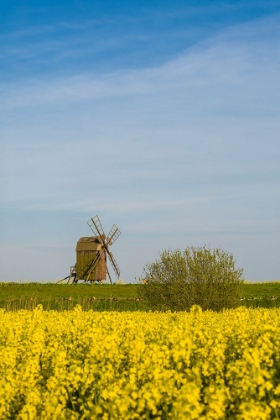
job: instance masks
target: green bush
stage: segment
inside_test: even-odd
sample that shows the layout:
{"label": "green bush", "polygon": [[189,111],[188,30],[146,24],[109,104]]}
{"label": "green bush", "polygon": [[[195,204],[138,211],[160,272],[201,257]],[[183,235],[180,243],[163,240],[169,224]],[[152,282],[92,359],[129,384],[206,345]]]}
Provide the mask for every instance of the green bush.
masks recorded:
{"label": "green bush", "polygon": [[239,304],[241,289],[243,282],[243,269],[239,269],[235,268],[235,261],[232,254],[220,249],[209,249],[205,247],[189,247],[183,251],[178,250],[174,251],[163,251],[160,255],[159,259],[144,268],[144,275],[146,280],[146,284],[140,284],[138,290],[139,295],[148,305],[151,309],[158,310],[171,310],[176,311],[185,310],[189,310],[192,305],[200,305],[203,310],[212,310],[219,311],[225,308],[231,308],[235,307]]}

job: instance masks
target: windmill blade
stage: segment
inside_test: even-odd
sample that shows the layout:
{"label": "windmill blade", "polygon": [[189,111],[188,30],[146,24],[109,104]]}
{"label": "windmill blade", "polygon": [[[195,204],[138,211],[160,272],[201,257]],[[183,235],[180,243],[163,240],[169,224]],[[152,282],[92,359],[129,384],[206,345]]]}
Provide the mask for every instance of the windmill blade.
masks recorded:
{"label": "windmill blade", "polygon": [[[87,223],[94,234],[95,236],[99,236],[101,241],[102,242],[104,251],[106,252],[113,268],[118,278],[119,278],[120,274],[120,271],[116,262],[111,252],[109,251],[108,246],[112,244],[118,237],[121,233],[115,224],[111,229],[107,238],[105,234],[101,223],[97,215],[96,215],[87,222]],[[86,275],[92,267],[91,267],[86,271]]]}
{"label": "windmill blade", "polygon": [[102,225],[100,221],[98,216],[96,215],[87,222],[87,223],[94,234],[94,236],[102,236],[103,234],[105,238],[105,236]]}
{"label": "windmill blade", "polygon": [[108,269],[106,266],[106,271],[109,277],[110,281],[111,285],[112,284],[112,280]]}
{"label": "windmill blade", "polygon": [[118,278],[120,277],[120,271],[115,259],[114,258],[112,253],[108,251],[108,256],[110,260],[112,266]]}
{"label": "windmill blade", "polygon": [[107,237],[107,241],[106,239],[107,244],[111,246],[116,240],[120,235],[121,233],[117,226],[114,224],[111,229]]}

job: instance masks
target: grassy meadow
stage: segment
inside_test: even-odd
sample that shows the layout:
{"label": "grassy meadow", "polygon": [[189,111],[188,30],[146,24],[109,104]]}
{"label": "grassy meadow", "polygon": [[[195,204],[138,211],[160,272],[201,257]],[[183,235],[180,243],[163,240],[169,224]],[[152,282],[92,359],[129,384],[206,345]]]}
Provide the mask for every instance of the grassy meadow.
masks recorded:
{"label": "grassy meadow", "polygon": [[58,284],[48,283],[44,284],[36,283],[24,283],[0,283],[0,308],[14,311],[20,309],[34,309],[38,304],[42,304],[45,310],[70,310],[78,303],[84,310],[93,309],[97,311],[126,311],[145,310],[144,305],[137,295],[137,286],[132,284],[131,285],[83,284]]}
{"label": "grassy meadow", "polygon": [[[97,311],[111,310],[118,311],[124,311],[147,310],[143,302],[138,298],[137,291],[137,285],[133,284],[119,285],[115,284],[111,285],[105,284],[101,285],[97,284],[75,284],[33,283],[23,282],[19,283],[7,282],[2,282],[0,285],[0,308],[14,311],[20,309],[34,309],[38,304],[42,304],[45,310],[71,310],[76,304],[80,304],[84,310],[93,309]],[[275,308],[280,307],[280,281],[276,282],[254,283],[245,283],[243,286],[242,297],[239,305],[254,308],[262,307],[267,308]]]}

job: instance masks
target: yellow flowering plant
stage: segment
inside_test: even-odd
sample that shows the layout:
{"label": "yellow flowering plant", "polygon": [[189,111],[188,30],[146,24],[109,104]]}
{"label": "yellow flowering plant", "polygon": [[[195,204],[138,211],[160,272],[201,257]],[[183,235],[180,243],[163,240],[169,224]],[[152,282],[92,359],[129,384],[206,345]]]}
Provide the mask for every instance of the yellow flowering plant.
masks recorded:
{"label": "yellow flowering plant", "polygon": [[280,408],[280,310],[252,309],[240,308],[221,312],[203,311],[197,305],[188,312],[166,313],[154,312],[85,312],[77,305],[74,310],[61,312],[45,311],[39,306],[33,311],[20,310],[16,313],[0,311],[0,419],[32,420],[39,419],[49,420],[84,419],[214,419],[235,419],[242,420],[279,418]]}

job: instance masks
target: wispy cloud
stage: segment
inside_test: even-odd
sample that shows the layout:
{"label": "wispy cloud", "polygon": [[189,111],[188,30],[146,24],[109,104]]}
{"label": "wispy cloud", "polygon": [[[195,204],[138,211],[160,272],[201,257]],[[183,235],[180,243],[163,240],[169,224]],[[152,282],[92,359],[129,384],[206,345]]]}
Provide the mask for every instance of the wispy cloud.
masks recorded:
{"label": "wispy cloud", "polygon": [[[262,238],[262,248],[277,243],[276,234],[279,230],[279,157],[280,103],[279,96],[280,44],[279,15],[233,27],[197,44],[161,65],[137,69],[124,69],[103,73],[87,70],[70,77],[41,76],[27,80],[20,77],[17,83],[1,83],[0,123],[2,132],[0,169],[2,189],[0,200],[5,211],[34,212],[46,211],[52,213],[79,214],[83,219],[101,212],[107,220],[118,220],[128,238],[140,238],[135,246],[141,248],[145,259],[151,250],[163,245],[163,238],[168,238],[169,246],[183,246],[189,234],[195,244],[201,241],[227,246],[241,254],[255,251],[257,256],[256,231]],[[127,250],[123,244],[121,260],[125,260],[132,249]],[[57,243],[62,243],[55,232]],[[242,233],[244,242],[239,244]],[[39,262],[44,257],[39,253]]]}
{"label": "wispy cloud", "polygon": [[[37,81],[32,80],[26,81],[24,86],[20,83],[6,86],[2,86],[2,108],[19,108],[29,106],[35,107],[46,104],[69,104],[81,101],[137,95],[155,95],[161,93],[178,94],[178,90],[190,95],[190,100],[201,103],[200,98],[194,98],[197,93],[205,96],[215,92],[212,98],[211,106],[229,104],[225,95],[228,87],[231,99],[250,100],[255,101],[252,105],[255,109],[263,104],[256,104],[256,100],[259,94],[268,96],[272,107],[278,106],[276,93],[279,82],[280,50],[279,41],[279,15],[272,18],[262,20],[249,24],[244,24],[226,31],[197,45],[180,56],[159,67],[136,70],[122,70],[101,75],[88,72],[70,77],[46,80],[42,79]],[[256,90],[256,80],[259,84]]]}

